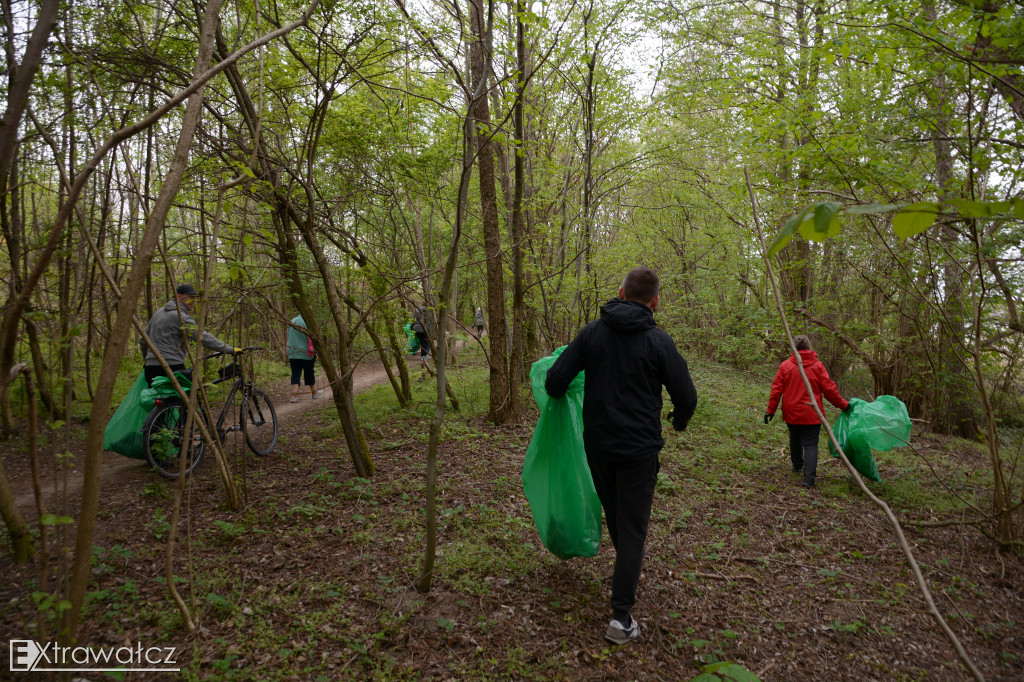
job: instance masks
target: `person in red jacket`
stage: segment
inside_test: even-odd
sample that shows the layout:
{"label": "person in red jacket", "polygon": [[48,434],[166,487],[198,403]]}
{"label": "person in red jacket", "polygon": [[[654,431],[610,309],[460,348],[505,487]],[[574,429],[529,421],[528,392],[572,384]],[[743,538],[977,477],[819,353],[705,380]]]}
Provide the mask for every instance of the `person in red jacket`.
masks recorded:
{"label": "person in red jacket", "polygon": [[[795,356],[791,355],[788,359],[781,363],[772,384],[768,406],[763,423],[768,424],[772,419],[781,399],[784,420],[789,431],[790,451],[794,473],[803,473],[803,487],[813,488],[815,484],[821,423],[808,399],[806,387],[800,374]],[[844,411],[849,410],[849,403],[840,394],[835,384],[811,347],[809,337],[799,334],[793,339],[819,407],[824,412],[823,396],[836,407]]]}

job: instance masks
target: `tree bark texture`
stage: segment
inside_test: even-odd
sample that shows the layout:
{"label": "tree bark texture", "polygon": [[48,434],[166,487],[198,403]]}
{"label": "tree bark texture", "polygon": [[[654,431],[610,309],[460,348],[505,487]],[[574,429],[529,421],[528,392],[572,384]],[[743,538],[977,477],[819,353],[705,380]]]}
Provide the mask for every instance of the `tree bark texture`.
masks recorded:
{"label": "tree bark texture", "polygon": [[[118,370],[126,349],[129,329],[165,222],[184,175],[191,146],[202,112],[202,84],[189,97],[183,118],[175,153],[147,222],[140,246],[117,308],[117,314],[104,356],[91,412],[83,471],[82,494],[68,597],[71,603],[64,629],[66,640],[74,642],[91,571],[91,557],[99,499],[102,468],[102,443],[104,430],[109,418],[108,411]],[[198,78],[208,70],[212,58],[214,37],[222,0],[209,0],[205,10],[193,77]]]}
{"label": "tree bark texture", "polygon": [[[490,390],[488,419],[498,424],[511,422],[516,416],[510,394],[509,364],[506,347],[509,332],[505,302],[502,251],[497,204],[497,196],[488,99],[485,94],[475,100],[470,114],[475,120],[476,139],[481,207],[481,217],[486,258],[488,319],[490,324],[489,385]],[[488,51],[491,29],[485,11],[484,0],[469,0],[470,19],[472,38],[469,47],[473,88],[486,83],[490,67]]]}

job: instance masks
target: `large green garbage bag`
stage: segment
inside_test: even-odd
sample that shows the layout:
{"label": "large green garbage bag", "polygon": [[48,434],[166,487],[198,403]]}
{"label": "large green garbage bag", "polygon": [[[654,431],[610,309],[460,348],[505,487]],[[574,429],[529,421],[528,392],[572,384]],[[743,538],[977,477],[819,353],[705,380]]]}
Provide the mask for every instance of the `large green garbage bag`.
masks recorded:
{"label": "large green garbage bag", "polygon": [[[155,400],[161,398],[177,398],[178,394],[169,378],[165,376],[159,376],[154,378],[150,387],[145,389],[141,392],[140,401],[142,406],[148,413],[155,405]],[[175,372],[174,374],[182,388],[187,394],[190,390],[191,386],[191,381],[189,377],[179,372]]]}
{"label": "large green garbage bag", "polygon": [[412,328],[413,326],[412,322],[408,322],[403,328],[407,337],[407,354],[412,355],[419,351],[420,345],[419,340]]}
{"label": "large green garbage bag", "polygon": [[540,410],[540,417],[526,453],[522,476],[523,485],[539,535],[544,545],[559,558],[566,559],[577,556],[594,556],[598,553],[601,531],[601,507],[587,462],[583,442],[582,404],[584,389],[584,372],[580,373],[572,382],[565,397],[561,399],[550,398],[544,388],[547,371],[565,348],[564,346],[533,364],[530,375],[534,396]]}
{"label": "large green garbage bag", "polygon": [[109,421],[104,433],[103,448],[136,459],[145,459],[142,431],[143,424],[149,412],[141,403],[141,394],[147,385],[145,379],[144,373],[140,373],[137,379]]}
{"label": "large green garbage bag", "polygon": [[[911,424],[905,404],[894,396],[882,395],[871,403],[855,398],[849,400],[852,410],[839,416],[832,428],[838,442],[856,470],[874,482],[881,481],[872,450],[887,451],[906,444],[910,440]],[[838,454],[830,441],[830,453],[838,459]]]}

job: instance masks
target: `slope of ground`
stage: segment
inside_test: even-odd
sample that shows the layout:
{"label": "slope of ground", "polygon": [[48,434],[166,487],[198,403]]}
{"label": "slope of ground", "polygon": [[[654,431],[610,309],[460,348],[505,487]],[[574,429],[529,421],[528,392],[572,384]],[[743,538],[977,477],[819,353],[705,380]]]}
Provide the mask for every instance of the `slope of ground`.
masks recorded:
{"label": "slope of ground", "polygon": [[[415,591],[424,553],[424,471],[434,383],[419,375],[412,409],[398,409],[389,384],[359,395],[359,407],[378,472],[371,480],[355,478],[331,404],[288,414],[276,453],[247,461],[247,507],[228,513],[214,468],[205,463],[191,482],[176,572],[201,629],[188,637],[161,581],[171,484],[147,475],[106,487],[89,604],[81,640],[95,646],[140,641],[181,646],[185,679],[439,679],[568,679],[689,680],[708,662],[734,660],[766,680],[961,680],[969,677],[930,617],[884,519],[851,485],[837,462],[823,454],[817,491],[804,491],[789,470],[783,424],[760,424],[768,386],[755,376],[697,363],[693,370],[702,401],[687,433],[667,435],[636,615],[644,636],[636,643],[616,648],[603,641],[613,555],[606,535],[598,556],[560,561],[540,546],[519,477],[534,421],[501,428],[484,423],[487,373],[479,357],[468,351],[462,359],[471,363],[452,376],[463,409],[445,420],[439,463],[439,545],[431,592]],[[1021,680],[1024,643],[1021,558],[1001,554],[972,528],[907,526],[906,530],[942,612],[988,680]],[[905,519],[949,518],[940,511],[961,506],[948,490],[971,500],[983,491],[984,457],[970,444],[914,434],[927,465],[912,453],[896,451],[879,456],[884,482],[873,487]],[[31,637],[37,620],[31,597],[38,566],[14,566],[3,556],[2,620],[10,638]]]}

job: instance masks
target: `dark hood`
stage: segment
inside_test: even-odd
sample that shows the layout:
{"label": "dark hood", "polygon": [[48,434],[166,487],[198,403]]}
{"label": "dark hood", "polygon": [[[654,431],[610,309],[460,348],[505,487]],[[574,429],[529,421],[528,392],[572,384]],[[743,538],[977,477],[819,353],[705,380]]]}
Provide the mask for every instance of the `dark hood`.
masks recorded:
{"label": "dark hood", "polygon": [[631,332],[642,332],[657,327],[650,307],[638,302],[617,298],[609,301],[600,308],[600,319],[609,326],[620,331]]}

